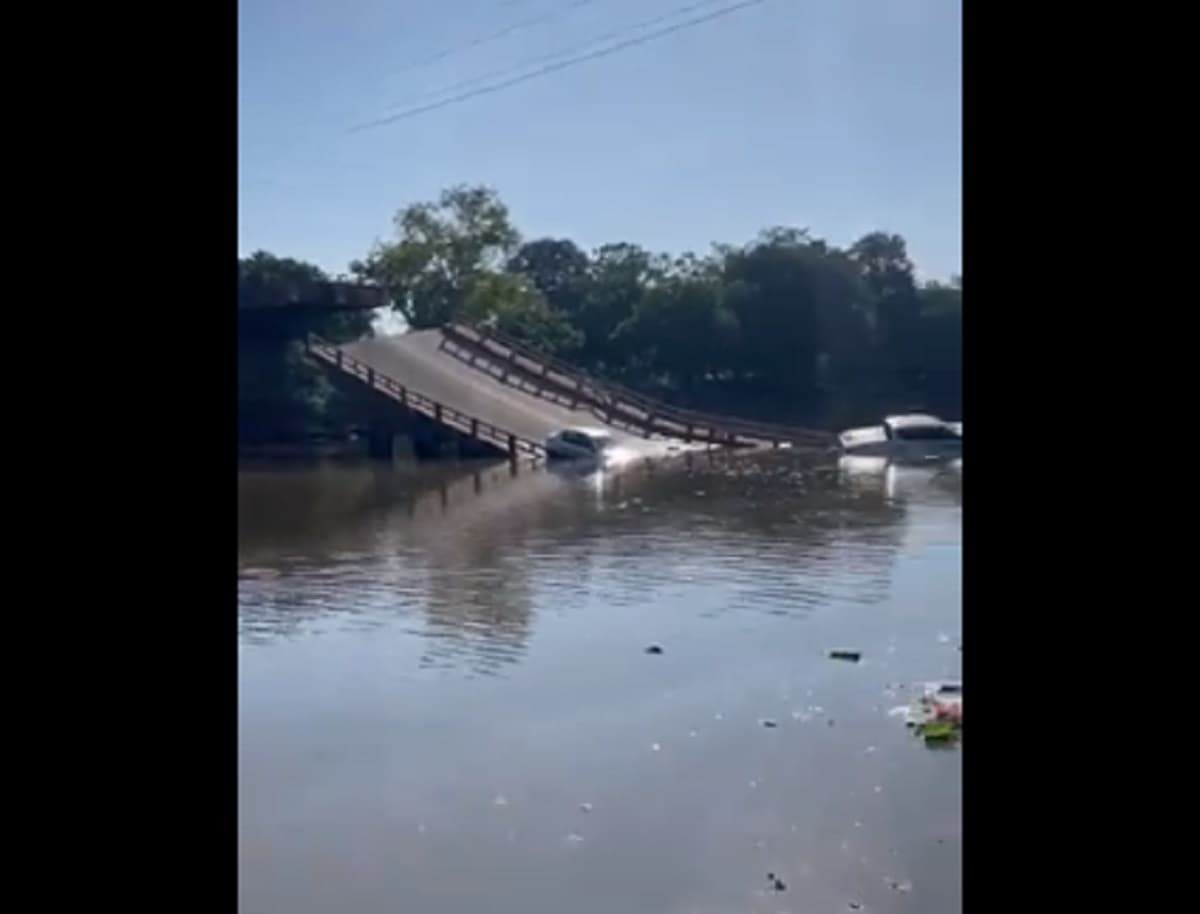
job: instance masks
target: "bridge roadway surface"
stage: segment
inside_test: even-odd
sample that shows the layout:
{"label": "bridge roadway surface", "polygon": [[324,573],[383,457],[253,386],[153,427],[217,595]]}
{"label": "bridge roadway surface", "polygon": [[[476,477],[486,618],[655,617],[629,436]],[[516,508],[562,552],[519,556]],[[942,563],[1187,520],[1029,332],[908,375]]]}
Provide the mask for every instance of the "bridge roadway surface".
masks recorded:
{"label": "bridge roadway surface", "polygon": [[[611,432],[615,444],[635,456],[660,456],[680,449],[681,442],[670,442],[658,436],[648,439],[624,429],[607,424],[586,406],[574,409],[504,383],[480,367],[472,367],[441,348],[443,333],[441,329],[427,329],[344,344],[340,348],[349,355],[416,392],[524,438],[540,442],[559,430],[573,426],[604,427]],[[690,449],[704,449],[694,444]]]}

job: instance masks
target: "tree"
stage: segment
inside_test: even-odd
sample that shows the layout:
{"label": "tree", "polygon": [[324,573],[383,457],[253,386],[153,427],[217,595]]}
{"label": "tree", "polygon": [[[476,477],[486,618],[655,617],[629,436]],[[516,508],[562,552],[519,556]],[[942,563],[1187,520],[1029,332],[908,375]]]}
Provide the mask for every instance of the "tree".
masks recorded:
{"label": "tree", "polygon": [[502,332],[518,338],[543,351],[552,354],[568,354],[577,347],[580,336],[560,313],[551,308],[540,291],[524,276],[495,273],[482,275],[474,282],[460,313],[460,318],[468,322],[492,325]]}
{"label": "tree", "polygon": [[645,290],[655,284],[663,275],[664,259],[656,257],[637,245],[619,243],[603,245],[593,255],[578,310],[573,316],[573,322],[583,335],[580,358],[590,367],[619,373],[625,360],[622,347],[614,341],[614,335],[619,327],[632,317]]}
{"label": "tree", "polygon": [[[311,332],[338,343],[370,335],[370,313],[359,311],[266,312],[240,315],[237,358],[239,438],[244,441],[295,439],[332,419],[343,404],[318,369],[304,359],[303,340]],[[325,273],[315,265],[290,258],[281,258],[261,250],[238,262],[239,286],[243,293],[271,298],[329,280]]]}
{"label": "tree", "polygon": [[521,275],[529,279],[552,308],[569,317],[577,316],[585,293],[590,263],[587,255],[572,240],[544,238],[524,243],[508,261],[506,269],[509,273]]}
{"label": "tree", "polygon": [[724,290],[720,283],[692,262],[684,262],[679,269],[644,291],[637,301],[633,314],[619,328],[613,339],[615,344],[626,351],[636,370],[642,373],[665,375],[657,380],[674,383],[685,390],[694,391],[702,382],[728,368],[730,356],[739,346],[737,318],[724,302]]}
{"label": "tree", "polygon": [[491,188],[460,185],[443,192],[436,203],[417,203],[404,208],[395,216],[396,241],[378,244],[365,260],[351,264],[352,273],[380,283],[412,328],[417,329],[441,325],[458,317],[479,278],[497,271],[519,242],[519,235],[510,222],[508,210]]}

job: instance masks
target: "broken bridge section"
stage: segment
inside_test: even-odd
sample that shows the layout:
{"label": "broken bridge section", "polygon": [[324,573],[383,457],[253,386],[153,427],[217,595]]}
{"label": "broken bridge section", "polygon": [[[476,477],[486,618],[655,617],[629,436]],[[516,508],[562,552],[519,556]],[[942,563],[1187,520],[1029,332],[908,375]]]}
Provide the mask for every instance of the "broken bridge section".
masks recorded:
{"label": "broken bridge section", "polygon": [[537,352],[491,330],[454,324],[441,328],[413,331],[402,335],[365,340],[339,346],[310,337],[306,350],[313,360],[458,433],[486,443],[514,458],[545,459],[545,438],[569,426],[601,426],[609,429],[616,444],[646,457],[663,451],[665,441],[731,446],[784,446],[826,449],[835,443],[832,434],[682,410],[590,376],[562,361]]}

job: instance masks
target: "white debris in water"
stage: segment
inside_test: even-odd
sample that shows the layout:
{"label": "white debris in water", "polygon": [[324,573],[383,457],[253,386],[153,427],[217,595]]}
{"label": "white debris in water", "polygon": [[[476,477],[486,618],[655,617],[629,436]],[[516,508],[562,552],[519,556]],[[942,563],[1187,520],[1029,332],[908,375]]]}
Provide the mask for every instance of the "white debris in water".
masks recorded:
{"label": "white debris in water", "polygon": [[883,789],[881,785],[876,785],[873,789],[876,794],[882,793]]}
{"label": "white debris in water", "polygon": [[499,807],[503,807],[508,805],[508,799],[502,794],[498,794],[493,801],[493,805]]}
{"label": "white debris in water", "polygon": [[419,823],[417,826],[417,832],[420,834],[425,834],[427,830],[427,826],[423,823]]}
{"label": "white debris in water", "polygon": [[891,877],[885,877],[885,883],[893,890],[902,893],[908,893],[912,891],[912,883],[908,880],[898,880]]}
{"label": "white debris in water", "polygon": [[564,839],[567,844],[572,846],[576,846],[582,843],[584,840],[583,836],[575,832],[570,832]]}
{"label": "white debris in water", "polygon": [[812,718],[812,716],[803,710],[797,709],[791,712],[792,719],[802,723],[809,722]]}
{"label": "white debris in water", "polygon": [[590,813],[593,809],[593,804],[590,802],[584,802],[580,804],[580,810],[585,813]]}
{"label": "white debris in water", "polygon": [[752,779],[748,782],[748,786],[752,789],[757,788],[758,784],[757,780]]}
{"label": "white debris in water", "polygon": [[689,732],[689,737],[693,737],[693,738],[697,736],[699,731],[695,729],[691,729]]}
{"label": "white debris in water", "polygon": [[716,712],[714,715],[714,720],[721,721],[724,719],[724,715],[720,712]]}
{"label": "white debris in water", "polygon": [[938,642],[942,644],[948,644],[951,640],[950,636],[944,633],[938,633],[937,638]]}
{"label": "white debris in water", "polygon": [[876,746],[867,746],[864,754],[873,754],[876,750]]}
{"label": "white debris in water", "polygon": [[652,752],[657,752],[661,751],[661,744],[657,742],[653,742],[650,747]]}

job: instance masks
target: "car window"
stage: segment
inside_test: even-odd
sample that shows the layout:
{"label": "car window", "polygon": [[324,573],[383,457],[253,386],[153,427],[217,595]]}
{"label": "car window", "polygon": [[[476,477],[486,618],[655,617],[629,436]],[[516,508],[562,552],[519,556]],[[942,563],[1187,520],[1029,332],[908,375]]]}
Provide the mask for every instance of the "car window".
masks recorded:
{"label": "car window", "polygon": [[577,432],[568,431],[563,433],[562,438],[565,443],[591,450],[593,447],[592,442],[587,436]]}
{"label": "car window", "polygon": [[926,426],[912,426],[893,429],[894,436],[899,439],[913,441],[936,440],[954,440],[960,437],[953,429],[938,425],[930,425]]}

